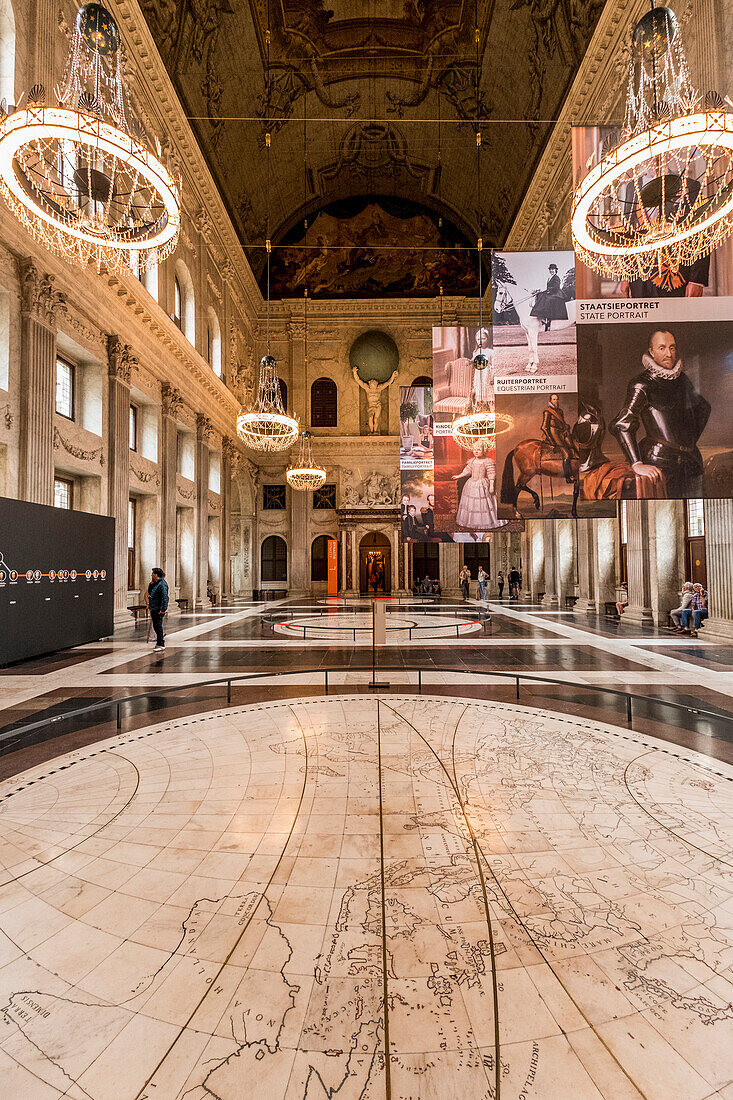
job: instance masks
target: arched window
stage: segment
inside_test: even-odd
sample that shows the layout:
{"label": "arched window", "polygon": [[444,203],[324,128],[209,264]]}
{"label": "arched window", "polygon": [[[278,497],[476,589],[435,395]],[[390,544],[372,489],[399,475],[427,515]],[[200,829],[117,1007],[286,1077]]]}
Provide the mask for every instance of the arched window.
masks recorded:
{"label": "arched window", "polygon": [[432,387],[433,383],[433,379],[430,376],[422,375],[417,377],[412,381],[411,385],[414,387]]}
{"label": "arched window", "polygon": [[207,314],[207,360],[213,371],[218,377],[222,376],[221,332],[218,318],[216,313],[213,308],[209,307]]}
{"label": "arched window", "polygon": [[331,538],[326,535],[320,535],[313,540],[311,548],[311,582],[323,582],[327,581],[328,575],[328,544]]}
{"label": "arched window", "polygon": [[176,275],[174,278],[174,298],[173,319],[177,326],[182,330],[182,323],[183,295],[179,279]]}
{"label": "arched window", "polygon": [[180,259],[175,265],[174,288],[174,304],[173,319],[191,344],[195,346],[196,328],[195,294],[191,276],[185,264]]}
{"label": "arched window", "polygon": [[6,99],[8,104],[15,104],[15,60],[16,50],[14,14],[12,0],[0,0],[0,99]]}
{"label": "arched window", "polygon": [[287,581],[287,546],[284,539],[276,535],[271,535],[264,540],[261,547],[261,567],[260,574],[262,583],[283,582]]}
{"label": "arched window", "polygon": [[279,377],[278,381],[279,381],[280,392],[283,409],[287,412],[288,389],[287,385],[283,379]]}
{"label": "arched window", "polygon": [[324,377],[314,381],[311,387],[311,427],[337,427],[337,386],[330,378]]}

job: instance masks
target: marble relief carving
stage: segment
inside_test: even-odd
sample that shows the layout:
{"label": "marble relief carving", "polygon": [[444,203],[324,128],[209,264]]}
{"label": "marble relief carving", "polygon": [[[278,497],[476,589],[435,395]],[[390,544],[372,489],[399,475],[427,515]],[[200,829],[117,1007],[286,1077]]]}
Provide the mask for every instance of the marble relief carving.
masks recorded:
{"label": "marble relief carving", "polygon": [[399,501],[399,480],[395,475],[378,471],[374,471],[365,478],[356,480],[353,475],[347,480],[348,475],[342,470],[341,495],[341,507],[394,507]]}
{"label": "marble relief carving", "polygon": [[179,390],[171,385],[169,382],[162,382],[161,387],[162,411],[164,415],[176,418],[180,413],[183,406],[183,400]]}
{"label": "marble relief carving", "polygon": [[102,447],[94,449],[87,449],[80,447],[63,436],[58,427],[54,426],[53,433],[53,446],[54,450],[64,450],[73,457],[83,461],[98,462],[100,466],[104,466],[104,456]]}

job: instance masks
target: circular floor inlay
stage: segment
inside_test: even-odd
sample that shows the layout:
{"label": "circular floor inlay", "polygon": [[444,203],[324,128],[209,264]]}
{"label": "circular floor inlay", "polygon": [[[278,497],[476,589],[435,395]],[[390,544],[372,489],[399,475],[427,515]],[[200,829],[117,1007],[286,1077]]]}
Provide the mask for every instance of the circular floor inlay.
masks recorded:
{"label": "circular floor inlay", "polygon": [[346,696],[238,708],[137,731],[71,754],[0,785],[0,1069],[5,1097],[113,1100],[221,1097],[225,1100],[408,1097],[472,1100],[495,1097],[498,1082],[503,1100],[572,1100],[727,1096],[733,1070],[733,768],[615,728],[511,705],[396,695],[378,699]]}
{"label": "circular floor inlay", "polygon": [[[322,609],[311,613],[306,610],[296,612],[268,613],[267,618],[275,633],[299,639],[328,640],[334,643],[353,642],[371,645],[373,617],[371,609],[362,611],[333,609],[326,613]],[[386,614],[386,645],[402,645],[410,642],[445,641],[484,632],[484,624],[475,613],[468,609],[456,611],[424,610],[419,607],[403,609],[396,607]]]}

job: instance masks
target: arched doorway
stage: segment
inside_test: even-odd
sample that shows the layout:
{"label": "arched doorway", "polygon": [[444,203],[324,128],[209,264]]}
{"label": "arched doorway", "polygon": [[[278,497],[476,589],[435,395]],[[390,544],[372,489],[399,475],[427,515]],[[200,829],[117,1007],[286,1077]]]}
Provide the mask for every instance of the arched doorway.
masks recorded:
{"label": "arched doorway", "polygon": [[391,590],[391,551],[390,542],[387,536],[381,532],[371,531],[361,539],[359,550],[359,570],[360,592],[364,594],[375,594],[374,580],[376,579],[376,595],[390,594]]}

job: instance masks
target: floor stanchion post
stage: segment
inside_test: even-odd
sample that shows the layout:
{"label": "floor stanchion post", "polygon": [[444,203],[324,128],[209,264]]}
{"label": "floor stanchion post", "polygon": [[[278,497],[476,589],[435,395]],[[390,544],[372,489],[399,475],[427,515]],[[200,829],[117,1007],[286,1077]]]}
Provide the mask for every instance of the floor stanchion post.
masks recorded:
{"label": "floor stanchion post", "polygon": [[627,721],[629,726],[631,726],[632,720],[632,699],[631,694],[627,694]]}
{"label": "floor stanchion post", "polygon": [[328,695],[328,670],[324,670],[325,690],[325,694]]}
{"label": "floor stanchion post", "polygon": [[227,681],[227,705],[231,705],[231,679]]}
{"label": "floor stanchion post", "polygon": [[118,701],[116,709],[116,726],[118,730],[122,728],[121,715],[121,705]]}
{"label": "floor stanchion post", "polygon": [[418,688],[420,695],[422,691],[422,671],[419,667],[418,672]]}
{"label": "floor stanchion post", "polygon": [[520,699],[519,678],[517,675],[516,680],[516,699],[518,700]]}

